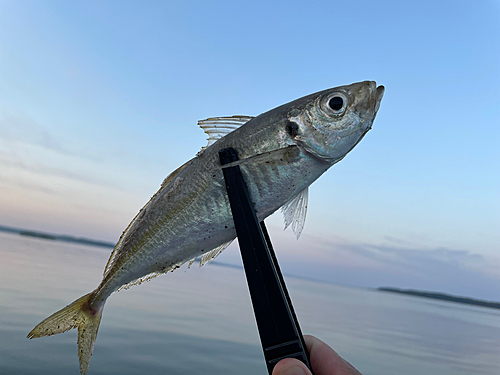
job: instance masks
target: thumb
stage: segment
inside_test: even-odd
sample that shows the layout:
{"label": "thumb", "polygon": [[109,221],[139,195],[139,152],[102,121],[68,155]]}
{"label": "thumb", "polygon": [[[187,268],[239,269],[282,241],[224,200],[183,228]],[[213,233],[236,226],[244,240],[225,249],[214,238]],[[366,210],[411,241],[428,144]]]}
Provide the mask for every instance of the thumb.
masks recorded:
{"label": "thumb", "polygon": [[273,370],[272,375],[312,375],[309,369],[305,365],[305,364],[300,361],[296,359],[290,358],[285,358],[277,363]]}

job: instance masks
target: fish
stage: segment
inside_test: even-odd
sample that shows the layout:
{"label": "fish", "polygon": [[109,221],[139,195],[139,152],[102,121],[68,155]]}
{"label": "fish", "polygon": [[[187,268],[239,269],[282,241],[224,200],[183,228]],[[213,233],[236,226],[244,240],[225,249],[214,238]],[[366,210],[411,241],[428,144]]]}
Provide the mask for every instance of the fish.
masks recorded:
{"label": "fish", "polygon": [[[95,290],[85,295],[42,321],[26,336],[30,339],[62,333],[74,328],[78,329],[78,346],[79,370],[82,375],[87,374],[105,303],[112,293],[141,283],[178,268],[188,261],[190,265],[201,256],[200,266],[208,263],[221,253],[237,237],[223,178],[223,168],[240,165],[258,220],[263,220],[281,208],[285,219],[285,229],[290,226],[298,239],[303,229],[307,210],[308,187],[333,165],[342,160],[361,140],[371,128],[381,103],[385,88],[372,81],[364,81],[317,92],[280,106],[255,117],[240,115],[210,118],[197,122],[208,136],[208,144],[193,158],[172,172],[163,182],[158,190],[132,220],[119,239],[106,264],[102,280]],[[221,166],[218,151],[229,147],[234,148],[240,157],[238,161]]]}

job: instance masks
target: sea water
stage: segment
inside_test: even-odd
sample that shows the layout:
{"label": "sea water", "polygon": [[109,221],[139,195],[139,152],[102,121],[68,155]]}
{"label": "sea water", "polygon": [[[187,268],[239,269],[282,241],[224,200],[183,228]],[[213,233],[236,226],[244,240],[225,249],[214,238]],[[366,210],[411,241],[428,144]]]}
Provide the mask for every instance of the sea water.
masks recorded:
{"label": "sea water", "polygon": [[[243,270],[212,263],[202,268],[194,265],[189,269],[183,268],[126,291],[113,294],[106,304],[88,375],[105,374],[266,374],[266,369]],[[441,374],[485,374],[500,375],[500,310],[323,283],[286,276],[286,282],[303,332],[321,338],[364,374]],[[0,232],[0,374],[78,374],[76,330],[50,337],[28,340],[26,334],[44,318],[97,287],[111,249],[34,238]]]}

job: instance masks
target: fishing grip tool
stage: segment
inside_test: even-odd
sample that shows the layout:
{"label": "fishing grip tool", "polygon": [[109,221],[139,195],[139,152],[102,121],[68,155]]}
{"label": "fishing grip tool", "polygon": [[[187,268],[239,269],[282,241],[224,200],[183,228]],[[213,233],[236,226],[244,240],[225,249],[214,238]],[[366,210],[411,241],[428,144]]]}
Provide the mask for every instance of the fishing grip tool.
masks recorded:
{"label": "fishing grip tool", "polygon": [[[264,355],[269,374],[271,375],[275,365],[283,358],[295,358],[301,360],[312,372],[309,360],[309,355],[290,299],[264,221],[259,222],[239,165],[223,168],[223,173],[246,276]],[[239,160],[237,153],[233,148],[227,148],[219,151],[219,157],[222,166]]]}

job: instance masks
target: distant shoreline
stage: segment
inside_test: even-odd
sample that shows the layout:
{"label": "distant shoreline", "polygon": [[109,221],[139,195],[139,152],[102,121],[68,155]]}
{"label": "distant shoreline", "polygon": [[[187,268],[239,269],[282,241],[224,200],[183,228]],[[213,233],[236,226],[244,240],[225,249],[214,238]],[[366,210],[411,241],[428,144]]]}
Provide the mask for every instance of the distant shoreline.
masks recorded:
{"label": "distant shoreline", "polygon": [[[77,237],[66,235],[62,235],[25,229],[11,227],[0,225],[0,232],[4,232],[17,234],[23,236],[33,237],[47,240],[68,242],[72,243],[109,248],[115,248],[115,243],[90,239],[82,237]],[[500,309],[500,303],[481,300],[470,298],[451,295],[442,293],[414,290],[410,290],[388,287],[381,287],[374,289],[379,291],[402,294],[413,296],[440,300],[484,307]],[[241,268],[241,267],[218,262],[213,262],[215,263],[224,266],[235,268]],[[315,281],[320,281],[308,278],[304,278]]]}
{"label": "distant shoreline", "polygon": [[56,240],[56,236],[50,234],[37,232],[28,230],[23,230],[19,232],[20,235],[34,237],[52,240]]}
{"label": "distant shoreline", "polygon": [[464,297],[457,296],[441,293],[413,290],[407,290],[395,288],[387,287],[378,287],[377,290],[385,292],[397,293],[402,294],[420,297],[441,300],[454,302],[464,304],[486,307],[500,309],[500,303],[481,300]]}
{"label": "distant shoreline", "polygon": [[114,248],[115,244],[110,242],[103,241],[90,239],[81,237],[77,237],[66,235],[62,235],[54,234],[32,230],[23,229],[4,226],[0,224],[0,231],[5,232],[18,234],[24,236],[39,238],[49,240],[59,241],[82,244],[87,245],[103,247],[110,248]]}

